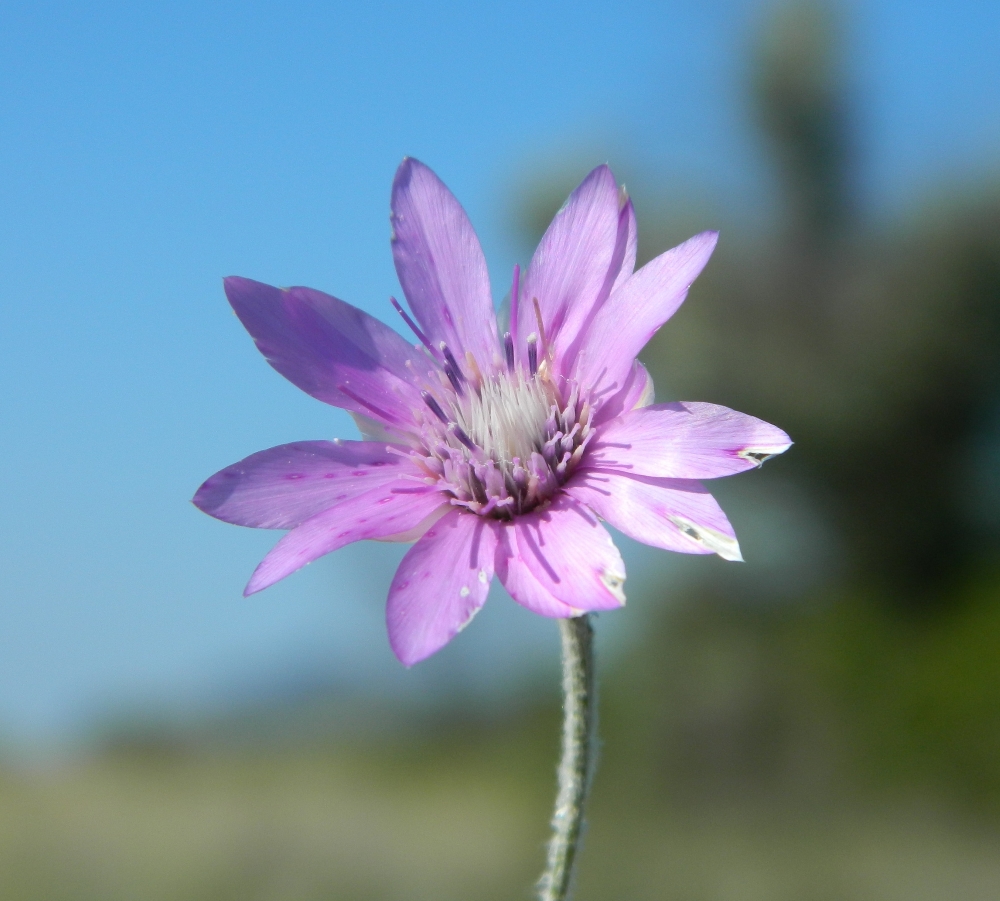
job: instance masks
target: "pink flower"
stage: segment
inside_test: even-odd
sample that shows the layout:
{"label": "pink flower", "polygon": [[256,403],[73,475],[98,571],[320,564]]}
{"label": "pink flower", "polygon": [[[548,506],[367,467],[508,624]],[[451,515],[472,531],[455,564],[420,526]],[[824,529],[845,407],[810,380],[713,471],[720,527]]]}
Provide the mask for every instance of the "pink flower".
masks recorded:
{"label": "pink flower", "polygon": [[235,276],[225,280],[226,297],[272,367],[310,395],[354,414],[367,441],[302,441],[259,452],[209,478],[193,498],[198,508],[222,520],[250,527],[290,530],[256,568],[244,594],[264,589],[323,555],[360,539],[416,540],[395,573],[387,603],[388,634],[393,651],[406,666],[432,655],[460,631],[483,604],[495,574],[518,604],[546,617],[567,617],[624,605],[625,566],[602,520],[641,542],[684,553],[716,553],[729,560],[741,559],[735,534],[722,510],[699,481],[747,470],[791,446],[784,431],[753,417],[707,403],[652,404],[652,380],[636,356],[660,326],[675,312],[716,246],[717,233],[701,233],[635,271],[636,227],[633,209],[606,165],[596,168],[577,188],[549,226],[521,283],[515,268],[509,329],[499,332],[483,250],[463,209],[430,168],[406,158],[397,172],[392,189],[392,246],[396,269],[414,319],[392,302],[420,340],[414,347],[383,323],[337,298],[306,288],[279,289]]}

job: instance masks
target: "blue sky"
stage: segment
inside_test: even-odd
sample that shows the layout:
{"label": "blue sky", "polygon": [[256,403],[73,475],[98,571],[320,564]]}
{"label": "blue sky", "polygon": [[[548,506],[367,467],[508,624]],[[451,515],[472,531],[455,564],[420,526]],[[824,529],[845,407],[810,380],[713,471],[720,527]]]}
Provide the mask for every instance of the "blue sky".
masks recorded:
{"label": "blue sky", "polygon": [[[523,181],[559,157],[634,166],[716,206],[754,213],[766,178],[743,104],[747,46],[768,3],[581,3],[68,4],[5,3],[0,12],[0,290],[5,318],[0,400],[4,461],[0,476],[0,739],[30,746],[67,737],[92,716],[148,705],[195,706],[308,669],[399,692],[452,675],[482,689],[516,683],[531,661],[557,651],[550,626],[499,600],[437,661],[407,673],[390,656],[382,630],[382,600],[400,550],[381,546],[346,549],[248,601],[239,595],[250,572],[277,535],[225,526],[198,513],[187,501],[203,477],[255,450],[293,440],[354,434],[347,417],[305,396],[267,367],[223,301],[220,278],[228,274],[325,289],[391,321],[387,295],[399,292],[388,248],[388,192],[394,169],[405,154],[433,166],[463,202],[479,232],[501,296],[513,261],[528,262],[510,220],[512,201]],[[1000,148],[1000,5],[872,1],[844,5],[853,90],[858,101],[870,210],[879,217],[906,207],[940,182],[960,185],[997,171]],[[640,570],[647,557],[627,551]]]}

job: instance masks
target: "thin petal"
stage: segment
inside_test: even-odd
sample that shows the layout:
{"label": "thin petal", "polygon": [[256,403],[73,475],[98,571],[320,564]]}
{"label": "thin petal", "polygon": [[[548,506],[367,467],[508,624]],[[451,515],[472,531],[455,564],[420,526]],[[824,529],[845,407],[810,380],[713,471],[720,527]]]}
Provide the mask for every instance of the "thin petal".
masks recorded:
{"label": "thin petal", "polygon": [[623,588],[625,574],[624,563],[608,532],[588,509],[563,493],[550,506],[516,518],[513,525],[516,535],[517,561],[527,567],[538,582],[552,597],[578,610],[615,609],[625,603]]}
{"label": "thin petal", "polygon": [[284,536],[257,567],[243,593],[247,596],[268,587],[325,554],[358,540],[379,538],[400,533],[417,526],[446,505],[445,497],[440,492],[400,479],[346,500],[314,516]]}
{"label": "thin petal", "polygon": [[602,427],[587,456],[589,466],[663,478],[698,479],[726,476],[760,466],[769,457],[783,452],[791,446],[790,438],[781,429],[754,417],[721,406],[705,403],[686,402],[655,405],[626,413]]}
{"label": "thin petal", "polygon": [[617,287],[600,309],[587,329],[574,360],[573,376],[582,384],[593,387],[595,396],[608,398],[621,390],[630,372],[633,360],[662,324],[670,318],[684,300],[692,283],[705,266],[717,242],[718,232],[704,232],[652,260]]}
{"label": "thin petal", "polygon": [[590,508],[611,525],[640,542],[678,552],[698,554],[715,553],[727,560],[743,560],[735,534],[726,516],[710,493],[698,481],[677,479],[658,479],[609,471],[587,470],[578,472],[566,489],[567,493]]}
{"label": "thin petal", "polygon": [[549,344],[555,348],[555,356],[558,361],[576,338],[581,326],[589,317],[595,305],[606,297],[621,266],[627,244],[624,235],[619,242],[619,192],[609,166],[603,165],[593,170],[574,191],[552,221],[534,254],[521,287],[517,331],[522,347],[528,335],[539,331],[533,302],[537,298]]}
{"label": "thin petal", "polygon": [[493,574],[499,522],[453,508],[424,534],[403,559],[396,573],[389,591],[386,614],[390,645],[402,664],[409,666],[435,653],[464,628],[486,600]]}
{"label": "thin petal", "polygon": [[511,524],[506,524],[501,528],[500,541],[497,549],[496,566],[497,575],[514,601],[534,613],[551,618],[568,618],[580,615],[585,611],[570,606],[554,597],[537,579],[527,565],[525,558],[519,553],[515,527]]}
{"label": "thin petal", "polygon": [[204,512],[226,522],[257,528],[291,529],[324,510],[352,497],[399,478],[402,473],[416,470],[405,457],[387,451],[385,443],[305,441],[275,447],[254,454],[218,472],[203,483],[192,502]]}
{"label": "thin petal", "polygon": [[326,403],[404,428],[413,423],[412,410],[420,407],[419,391],[412,383],[407,361],[426,370],[426,358],[389,327],[355,307],[327,294],[308,288],[279,289],[244,278],[232,277],[225,279],[225,290],[231,305],[270,365],[300,388]]}
{"label": "thin petal", "polygon": [[392,188],[391,211],[393,257],[401,286],[418,322],[433,343],[446,342],[461,364],[466,351],[472,352],[482,370],[493,367],[494,356],[499,352],[494,309],[485,259],[477,236],[464,210],[449,190],[430,169],[415,159],[406,158],[397,171]]}

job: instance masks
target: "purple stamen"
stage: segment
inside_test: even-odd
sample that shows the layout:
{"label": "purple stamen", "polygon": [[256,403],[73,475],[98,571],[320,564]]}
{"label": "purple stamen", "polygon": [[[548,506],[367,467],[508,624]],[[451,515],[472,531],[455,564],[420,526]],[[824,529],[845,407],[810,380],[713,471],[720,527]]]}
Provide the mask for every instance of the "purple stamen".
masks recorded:
{"label": "purple stamen", "polygon": [[457,394],[462,395],[464,392],[462,385],[466,380],[464,375],[451,351],[444,342],[439,342],[439,348],[445,361],[444,371]]}
{"label": "purple stamen", "polygon": [[428,391],[421,391],[421,397],[425,403],[440,420],[447,425],[449,421],[441,407],[433,396]]}
{"label": "purple stamen", "polygon": [[454,368],[449,364],[444,365],[444,371],[457,394],[462,395],[464,394],[462,383]]}
{"label": "purple stamen", "polygon": [[457,424],[453,423],[449,425],[449,428],[455,436],[469,451],[476,451],[476,446],[470,437]]}
{"label": "purple stamen", "polygon": [[390,302],[423,345],[424,344],[434,355],[434,350],[427,337],[408,314],[402,307],[395,298],[390,296]]}
{"label": "purple stamen", "polygon": [[443,341],[438,345],[446,362],[452,369],[459,378],[460,380],[464,381],[465,379],[464,375],[451,351],[445,343]]}
{"label": "purple stamen", "polygon": [[537,337],[533,334],[528,337],[528,352],[529,372],[532,377],[536,375],[538,367],[537,342]]}
{"label": "purple stamen", "polygon": [[504,336],[504,345],[507,368],[509,372],[513,372],[514,368],[514,341],[511,332],[507,332]]}
{"label": "purple stamen", "polygon": [[517,329],[518,321],[520,268],[518,264],[514,264],[513,272],[510,311],[510,333],[512,341],[512,346],[516,346]]}
{"label": "purple stamen", "polygon": [[398,424],[398,419],[385,411],[367,401],[352,391],[344,384],[338,384],[337,389],[342,393],[364,407],[371,412],[384,421],[391,424]]}

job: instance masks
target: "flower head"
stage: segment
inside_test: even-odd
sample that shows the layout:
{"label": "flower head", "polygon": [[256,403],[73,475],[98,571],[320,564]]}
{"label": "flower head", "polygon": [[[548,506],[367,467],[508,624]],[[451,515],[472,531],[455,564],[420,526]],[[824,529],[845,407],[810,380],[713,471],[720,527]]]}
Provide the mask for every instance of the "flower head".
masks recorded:
{"label": "flower head", "polygon": [[386,325],[337,298],[306,288],[279,289],[235,276],[224,281],[227,299],[274,369],[316,398],[354,413],[366,441],[302,441],[262,451],[213,475],[198,490],[193,503],[218,519],[246,526],[290,530],[257,567],[244,593],[260,591],[328,552],[360,539],[415,541],[393,579],[386,608],[390,644],[402,663],[410,665],[437,651],[466,625],[484,602],[495,574],[518,604],[547,617],[567,617],[624,605],[625,566],[602,520],[637,540],[674,551],[741,559],[734,531],[720,508],[699,481],[747,470],[791,446],[786,433],[753,417],[707,403],[653,404],[652,381],[636,355],[679,306],[714,249],[718,234],[705,231],[634,271],[637,235],[633,207],[606,165],[591,171],[554,218],[522,278],[515,267],[508,328],[499,329],[482,249],[463,208],[430,168],[406,158],[395,176],[392,193],[392,249],[397,272],[412,315],[391,301],[420,343],[410,344]]}

